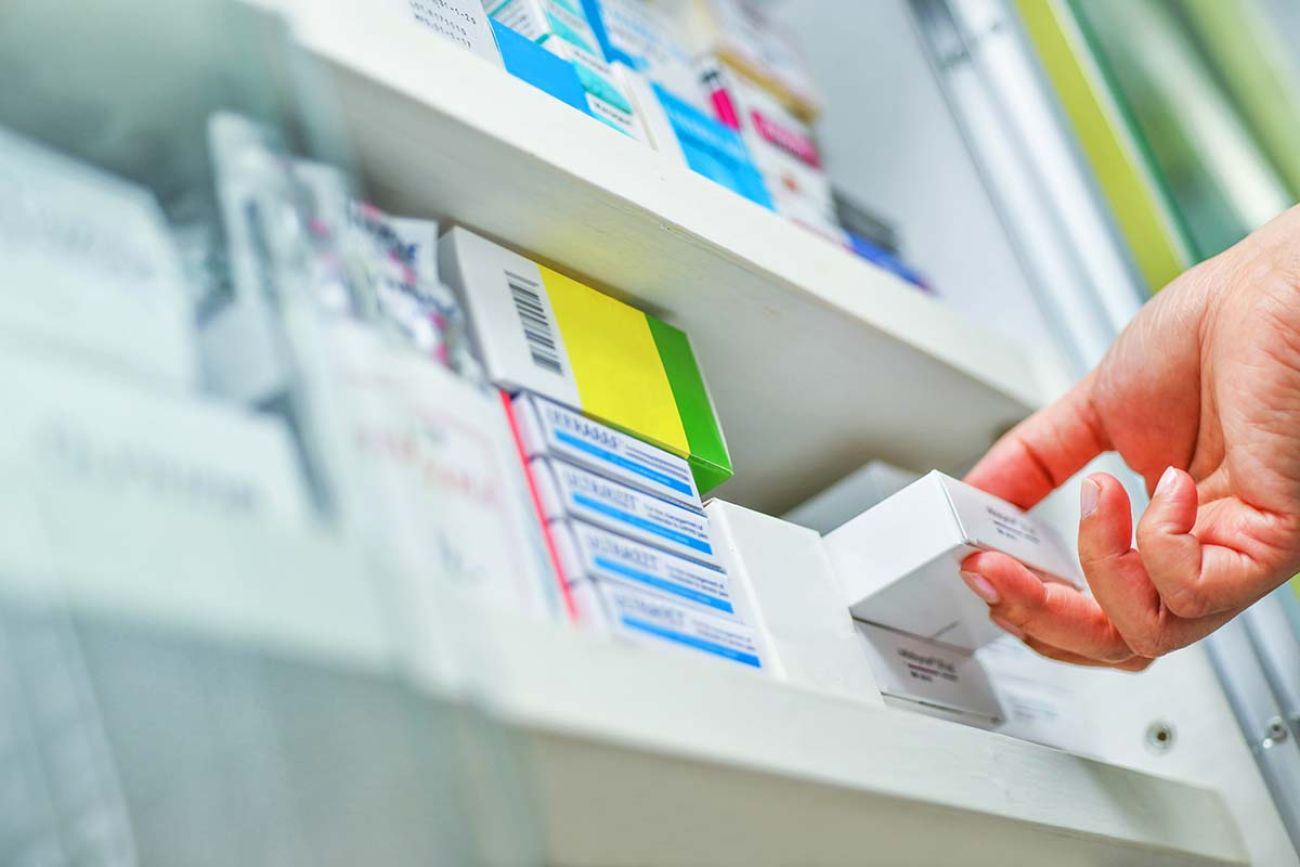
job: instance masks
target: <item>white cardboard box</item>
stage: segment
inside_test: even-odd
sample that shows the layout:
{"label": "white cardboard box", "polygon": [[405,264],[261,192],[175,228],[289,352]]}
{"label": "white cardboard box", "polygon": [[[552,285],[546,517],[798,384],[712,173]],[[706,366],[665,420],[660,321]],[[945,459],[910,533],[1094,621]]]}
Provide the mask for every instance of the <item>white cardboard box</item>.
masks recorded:
{"label": "white cardboard box", "polygon": [[710,615],[690,606],[673,602],[660,595],[613,582],[584,583],[574,588],[577,604],[587,622],[612,636],[631,643],[659,647],[671,647],[728,660],[757,669],[766,667],[753,630],[736,621]]}
{"label": "white cardboard box", "polygon": [[970,651],[867,623],[858,623],[857,628],[863,639],[863,647],[880,688],[888,703],[936,716],[988,728],[1002,723],[1004,716],[995,688],[975,655]]}
{"label": "white cardboard box", "polygon": [[0,282],[5,289],[0,301],[0,338],[79,357],[101,370],[119,372],[182,393],[193,390],[197,380],[192,303],[166,219],[151,191],[0,129]]}
{"label": "white cardboard box", "polygon": [[721,559],[728,572],[738,608],[743,604],[751,611],[747,616],[763,647],[765,665],[783,679],[800,686],[850,697],[858,701],[880,703],[880,696],[854,623],[844,606],[841,588],[817,532],[717,499],[706,506]]}
{"label": "white cardboard box", "polygon": [[547,520],[578,519],[641,542],[712,567],[719,568],[707,517],[697,511],[650,495],[562,462],[537,457],[528,464]]}
{"label": "white cardboard box", "polygon": [[[302,527],[313,520],[296,451],[281,420],[199,398],[166,393],[124,377],[59,357],[0,350],[0,402],[5,406],[5,424],[0,427],[0,471],[6,480],[7,502],[21,499],[25,485],[56,534],[81,516],[135,509],[141,513],[162,512],[220,523]],[[22,532],[14,524],[3,518],[0,535]]]}
{"label": "white cardboard box", "polygon": [[520,437],[527,457],[549,457],[559,459],[628,485],[699,511],[702,504],[689,465],[685,459],[600,423],[564,406],[529,393],[523,393],[513,398],[512,403]]}
{"label": "white cardboard box", "polygon": [[1023,562],[1046,579],[1084,586],[1077,562],[1054,531],[1005,501],[935,471],[824,537],[827,548],[844,587],[846,600],[854,618],[971,650],[1003,634],[988,619],[988,607],[959,579],[960,564],[968,555],[984,550],[1001,551]]}
{"label": "white cardboard box", "polygon": [[657,593],[678,604],[689,604],[708,614],[747,622],[744,603],[735,597],[728,575],[724,572],[634,541],[581,521],[556,521],[549,525],[564,573],[564,579],[572,585],[607,582],[628,585],[644,591]]}
{"label": "white cardboard box", "polygon": [[329,351],[334,377],[331,386],[347,416],[348,465],[352,507],[363,506],[351,520],[361,532],[378,541],[407,573],[418,576],[417,604],[438,605],[438,592],[454,592],[485,603],[543,615],[558,611],[558,589],[499,394],[476,387],[429,359],[386,344],[377,334],[361,324],[340,320],[329,330]]}

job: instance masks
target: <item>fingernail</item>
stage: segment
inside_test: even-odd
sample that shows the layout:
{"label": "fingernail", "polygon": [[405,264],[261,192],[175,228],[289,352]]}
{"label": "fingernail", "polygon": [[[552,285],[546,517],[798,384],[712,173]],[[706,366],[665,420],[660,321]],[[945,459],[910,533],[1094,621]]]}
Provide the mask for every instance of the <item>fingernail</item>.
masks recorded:
{"label": "fingernail", "polygon": [[1169,491],[1177,481],[1178,475],[1174,467],[1170,466],[1163,473],[1154,491],[1154,496],[1159,496]]}
{"label": "fingernail", "polygon": [[1023,630],[1006,620],[996,616],[989,617],[993,623],[1001,629],[1015,637],[1022,640],[1026,637]]}
{"label": "fingernail", "polygon": [[989,605],[996,604],[1000,598],[997,590],[988,580],[978,573],[962,571],[961,576],[970,589]]}
{"label": "fingernail", "polygon": [[1093,514],[1098,506],[1100,493],[1100,487],[1096,482],[1091,479],[1085,479],[1081,486],[1081,517],[1086,518]]}

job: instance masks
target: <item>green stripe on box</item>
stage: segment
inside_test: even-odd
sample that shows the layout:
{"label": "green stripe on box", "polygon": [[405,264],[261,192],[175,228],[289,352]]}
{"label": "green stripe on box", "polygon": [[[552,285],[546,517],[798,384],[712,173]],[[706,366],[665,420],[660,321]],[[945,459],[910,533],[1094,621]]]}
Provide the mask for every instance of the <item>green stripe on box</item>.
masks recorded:
{"label": "green stripe on box", "polygon": [[702,375],[687,336],[684,332],[647,314],[646,318],[660,355],[678,410],[690,450],[689,461],[697,486],[702,494],[716,487],[733,475],[731,460]]}

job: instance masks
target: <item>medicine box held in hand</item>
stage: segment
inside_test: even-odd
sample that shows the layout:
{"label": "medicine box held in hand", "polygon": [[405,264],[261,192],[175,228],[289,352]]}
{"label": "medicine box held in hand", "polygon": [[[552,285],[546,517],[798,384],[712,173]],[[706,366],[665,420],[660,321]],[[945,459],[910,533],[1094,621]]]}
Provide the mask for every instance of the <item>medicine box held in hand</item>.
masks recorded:
{"label": "medicine box held in hand", "polygon": [[732,476],[732,465],[714,408],[690,342],[683,332],[647,314],[461,228],[453,228],[439,243],[439,264],[443,280],[457,292],[468,315],[473,341],[492,381],[511,392],[524,390],[539,394],[688,460],[698,489],[706,492]]}
{"label": "medicine box held in hand", "polygon": [[1045,580],[1083,586],[1077,562],[1052,530],[1009,503],[935,471],[824,537],[826,548],[844,586],[850,611],[856,619],[973,650],[1003,633],[988,620],[988,606],[966,587],[959,574],[960,564],[968,555],[981,551],[1000,551],[1024,563]]}

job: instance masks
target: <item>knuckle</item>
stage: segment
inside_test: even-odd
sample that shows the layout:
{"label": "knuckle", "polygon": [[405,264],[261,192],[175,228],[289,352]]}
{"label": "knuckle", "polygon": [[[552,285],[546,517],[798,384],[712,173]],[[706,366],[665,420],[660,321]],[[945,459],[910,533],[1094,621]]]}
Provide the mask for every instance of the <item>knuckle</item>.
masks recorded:
{"label": "knuckle", "polygon": [[1170,613],[1182,619],[1198,619],[1214,613],[1211,599],[1201,589],[1193,585],[1184,584],[1173,588],[1161,595],[1166,608]]}
{"label": "knuckle", "polygon": [[1163,630],[1157,629],[1145,629],[1125,637],[1127,643],[1135,655],[1148,659],[1154,659],[1163,655],[1174,649]]}

